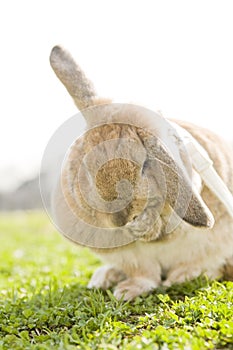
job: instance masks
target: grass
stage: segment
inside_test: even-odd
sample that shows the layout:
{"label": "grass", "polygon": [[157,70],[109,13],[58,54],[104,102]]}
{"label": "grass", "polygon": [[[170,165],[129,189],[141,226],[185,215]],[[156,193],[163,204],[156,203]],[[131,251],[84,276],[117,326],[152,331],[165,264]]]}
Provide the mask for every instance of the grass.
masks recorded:
{"label": "grass", "polygon": [[8,350],[31,349],[37,350],[54,349],[59,350],[88,349],[159,349],[163,350],[170,349],[233,349],[233,282],[210,282],[203,278],[167,289],[160,288],[148,297],[140,297],[131,302],[116,301],[111,292],[91,291],[85,288],[93,271],[101,262],[86,249],[82,249],[69,243],[57,233],[43,213],[16,213],[14,214],[1,214],[0,219],[0,254],[1,258],[0,271],[0,349]]}

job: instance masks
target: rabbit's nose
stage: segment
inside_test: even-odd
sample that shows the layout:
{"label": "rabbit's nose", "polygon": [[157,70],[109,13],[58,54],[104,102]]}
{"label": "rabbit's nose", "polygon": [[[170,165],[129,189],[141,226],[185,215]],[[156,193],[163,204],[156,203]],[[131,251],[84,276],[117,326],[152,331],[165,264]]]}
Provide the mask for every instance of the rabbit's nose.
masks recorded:
{"label": "rabbit's nose", "polygon": [[125,209],[121,211],[113,214],[112,221],[114,225],[114,226],[121,227],[119,226],[124,226],[128,223],[135,220],[138,216],[136,214],[132,216],[132,214],[130,214],[129,210]]}
{"label": "rabbit's nose", "polygon": [[114,225],[114,226],[118,227],[126,225],[128,222],[128,215],[127,210],[122,210],[122,211],[115,213],[112,215],[112,221]]}

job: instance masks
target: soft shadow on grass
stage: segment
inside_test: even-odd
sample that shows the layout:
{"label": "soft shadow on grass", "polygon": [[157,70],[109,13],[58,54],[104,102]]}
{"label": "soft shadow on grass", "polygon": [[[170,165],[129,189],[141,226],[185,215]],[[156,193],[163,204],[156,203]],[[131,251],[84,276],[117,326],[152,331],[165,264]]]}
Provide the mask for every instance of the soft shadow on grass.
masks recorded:
{"label": "soft shadow on grass", "polygon": [[0,252],[1,256],[0,277],[0,349],[8,350],[31,349],[41,350],[48,349],[62,350],[85,349],[133,349],[233,349],[233,282],[210,282],[203,277],[190,282],[168,288],[159,288],[150,295],[139,297],[131,302],[116,301],[111,291],[88,290],[86,286],[91,274],[99,264],[99,260],[86,249],[80,249],[64,240],[52,227],[45,215],[38,213],[25,213],[16,215],[8,214],[0,219]]}
{"label": "soft shadow on grass", "polygon": [[159,349],[166,344],[167,349],[210,349],[214,348],[231,349],[232,345],[233,326],[232,317],[232,284],[214,282],[210,284],[200,279],[167,289],[160,288],[149,296],[139,297],[131,302],[116,301],[111,291],[88,290],[85,286],[75,283],[65,286],[53,276],[48,284],[43,285],[35,294],[30,291],[31,297],[26,289],[14,290],[5,293],[4,311],[1,315],[1,339],[2,349],[12,348],[17,349],[98,349],[134,349],[138,348],[153,349]]}

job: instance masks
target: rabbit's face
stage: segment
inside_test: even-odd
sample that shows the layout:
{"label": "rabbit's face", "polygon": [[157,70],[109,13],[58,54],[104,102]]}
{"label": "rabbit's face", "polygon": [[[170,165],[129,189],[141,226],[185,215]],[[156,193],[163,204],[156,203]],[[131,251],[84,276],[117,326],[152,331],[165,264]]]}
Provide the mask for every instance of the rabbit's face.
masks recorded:
{"label": "rabbit's face", "polygon": [[126,198],[126,193],[130,201],[124,208],[116,212],[112,213],[112,221],[113,225],[118,226],[123,226],[138,216],[145,206],[146,202],[146,198],[141,197],[139,191],[139,186],[143,186],[143,178],[140,176],[142,171],[139,165],[132,161],[124,158],[114,159],[107,161],[99,170],[96,175],[95,182],[96,187],[99,194],[103,199],[108,202],[112,202],[116,200],[123,195],[123,191]]}
{"label": "rabbit's face", "polygon": [[[144,144],[145,136],[151,136],[143,130],[135,126],[115,123],[102,125],[89,130],[80,138],[75,143],[71,149],[64,171],[68,180],[65,182],[64,191],[70,193],[76,207],[78,199],[80,204],[78,208],[87,208],[83,212],[86,221],[90,213],[94,214],[95,224],[104,227],[120,227],[125,226],[144,214],[144,221],[147,226],[149,218],[145,221],[146,209],[152,199],[154,208],[158,213],[161,209],[162,200],[165,186],[165,181],[157,169],[157,176],[151,172],[147,156],[148,154]],[[156,203],[158,204],[158,208],[156,209]],[[159,180],[159,186],[156,180]],[[76,214],[80,215],[80,211]],[[153,219],[155,222],[155,215]]]}

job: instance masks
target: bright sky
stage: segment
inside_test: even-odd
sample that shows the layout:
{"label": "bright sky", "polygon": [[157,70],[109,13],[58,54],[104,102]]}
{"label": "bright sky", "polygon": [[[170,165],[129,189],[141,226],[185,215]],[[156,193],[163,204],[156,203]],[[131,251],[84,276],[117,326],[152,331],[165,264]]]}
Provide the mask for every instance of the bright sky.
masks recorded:
{"label": "bright sky", "polygon": [[161,110],[166,117],[188,120],[208,127],[229,139],[233,139],[232,130],[233,108],[232,98],[233,94],[233,0],[148,0],[144,1],[130,0],[125,1],[97,0],[59,0],[40,1],[20,0],[9,0],[0,2],[1,63],[0,68],[0,89],[1,94],[0,113],[1,117],[0,142],[1,151],[0,156],[0,189],[5,188],[17,180],[35,173],[38,169],[44,149],[53,132],[66,120],[76,113],[76,109],[67,93],[50,68],[49,59],[50,50],[56,44],[61,44],[69,50],[93,82],[100,95],[114,98],[114,102],[134,102],[154,110]]}

